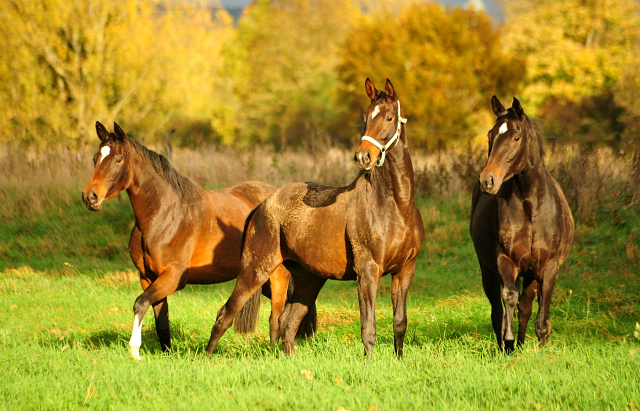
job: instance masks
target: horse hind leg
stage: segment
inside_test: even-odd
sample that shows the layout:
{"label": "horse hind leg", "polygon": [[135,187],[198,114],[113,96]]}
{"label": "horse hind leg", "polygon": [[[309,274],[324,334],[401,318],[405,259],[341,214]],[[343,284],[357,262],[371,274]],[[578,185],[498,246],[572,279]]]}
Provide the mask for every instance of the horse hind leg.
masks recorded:
{"label": "horse hind leg", "polygon": [[403,355],[403,348],[407,325],[407,315],[406,308],[407,296],[409,288],[415,273],[416,260],[413,260],[405,265],[400,272],[393,276],[392,281],[392,303],[394,315],[393,319],[394,341],[394,349],[396,354],[400,359]]}
{"label": "horse hind leg", "polygon": [[[307,313],[300,322],[295,337],[305,339],[310,338],[317,332],[317,311],[315,300],[309,305]],[[287,301],[291,301],[292,299],[295,288],[295,280],[293,275],[288,282],[287,295]],[[286,318],[292,305],[288,303],[285,308],[287,311],[282,314],[281,318]],[[293,270],[303,271],[301,267],[293,266],[290,265]]]}
{"label": "horse hind leg", "polygon": [[549,318],[549,311],[553,289],[554,289],[557,278],[559,265],[555,262],[548,262],[543,271],[539,275],[540,280],[538,300],[539,307],[535,322],[536,333],[539,339],[540,347],[544,347],[551,332],[551,324]]}
{"label": "horse hind leg", "polygon": [[283,347],[285,354],[289,355],[294,353],[295,349],[295,337],[300,335],[300,328],[302,321],[315,311],[315,302],[319,293],[327,280],[306,272],[300,268],[295,270],[295,286],[285,310],[280,318],[280,328],[282,332]]}
{"label": "horse hind leg", "polygon": [[291,276],[289,271],[282,263],[271,275],[269,278],[269,287],[271,302],[271,312],[269,320],[270,328],[270,342],[275,345],[280,337],[280,328],[279,321],[283,313],[288,295],[288,289],[291,283]]}
{"label": "horse hind leg", "polygon": [[209,354],[213,353],[219,340],[230,326],[238,313],[252,296],[259,291],[261,286],[269,279],[270,271],[249,269],[245,271],[246,275],[241,273],[237,280],[236,284],[232,293],[228,300],[219,310],[211,332],[211,336],[206,349]]}

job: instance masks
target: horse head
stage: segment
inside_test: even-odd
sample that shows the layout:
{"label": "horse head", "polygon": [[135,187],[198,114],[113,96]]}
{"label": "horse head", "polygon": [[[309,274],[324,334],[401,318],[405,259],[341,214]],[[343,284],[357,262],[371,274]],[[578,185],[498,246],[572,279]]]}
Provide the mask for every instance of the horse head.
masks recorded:
{"label": "horse head", "polygon": [[132,175],[130,171],[131,165],[131,161],[128,155],[128,137],[116,122],[114,125],[114,133],[109,133],[106,129],[100,122],[96,122],[96,129],[98,137],[101,141],[99,149],[93,158],[94,166],[94,170],[91,179],[82,192],[82,198],[85,205],[89,210],[96,211],[100,210],[104,201],[114,198],[119,192],[128,188],[131,183]]}
{"label": "horse head", "polygon": [[528,118],[524,112],[518,100],[514,97],[511,109],[505,109],[495,95],[491,101],[493,110],[497,118],[493,128],[488,132],[489,153],[487,162],[479,177],[480,186],[483,192],[493,195],[497,194],[503,183],[522,171],[527,164],[530,151],[529,147],[534,139],[529,135]]}
{"label": "horse head", "polygon": [[354,158],[359,168],[366,171],[370,171],[376,166],[383,166],[387,150],[391,149],[396,145],[401,133],[401,124],[406,123],[406,119],[402,117],[400,104],[392,83],[387,78],[384,92],[378,91],[372,82],[367,78],[365,82],[366,93],[371,100],[371,105],[363,112],[364,130],[360,145],[355,153]]}

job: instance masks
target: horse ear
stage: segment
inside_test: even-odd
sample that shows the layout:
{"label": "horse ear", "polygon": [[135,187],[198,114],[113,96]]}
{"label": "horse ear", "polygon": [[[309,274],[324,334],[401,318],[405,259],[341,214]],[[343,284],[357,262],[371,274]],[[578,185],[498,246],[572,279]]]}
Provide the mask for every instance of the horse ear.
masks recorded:
{"label": "horse ear", "polygon": [[103,125],[98,121],[96,121],[96,129],[97,135],[102,142],[105,143],[108,141],[109,137],[109,133]]}
{"label": "horse ear", "polygon": [[390,80],[388,79],[386,79],[385,87],[385,91],[386,95],[390,98],[394,98],[396,97],[394,88]]}
{"label": "horse ear", "polygon": [[119,125],[115,122],[114,123],[114,131],[116,136],[119,140],[124,141],[128,139],[127,135],[124,132]]}
{"label": "horse ear", "polygon": [[500,116],[505,110],[504,106],[501,103],[495,95],[491,98],[491,103],[493,111],[496,116]]}
{"label": "horse ear", "polygon": [[519,101],[514,97],[512,105],[512,107],[519,118],[522,118],[524,115],[524,111]]}
{"label": "horse ear", "polygon": [[370,80],[368,77],[365,82],[365,86],[366,92],[368,96],[371,100],[372,101],[376,99],[378,92],[378,91],[374,85]]}

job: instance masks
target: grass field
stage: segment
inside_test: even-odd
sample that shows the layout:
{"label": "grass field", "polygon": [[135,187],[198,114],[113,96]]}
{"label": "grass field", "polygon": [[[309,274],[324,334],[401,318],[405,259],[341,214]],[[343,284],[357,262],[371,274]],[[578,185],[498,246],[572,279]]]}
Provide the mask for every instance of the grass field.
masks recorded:
{"label": "grass field", "polygon": [[295,357],[284,357],[281,347],[268,343],[268,300],[263,298],[259,333],[247,336],[227,332],[212,357],[203,353],[216,312],[230,294],[234,283],[210,286],[189,286],[169,297],[174,349],[162,354],[155,333],[152,313],[147,313],[143,334],[142,363],[129,359],[127,345],[131,332],[133,302],[141,291],[125,247],[134,221],[127,196],[108,202],[100,213],[90,213],[77,201],[58,201],[39,214],[2,220],[0,232],[0,407],[6,409],[161,409],[307,409],[338,410],[439,409],[640,409],[640,343],[631,335],[640,309],[639,241],[640,211],[628,198],[616,194],[598,207],[591,218],[577,225],[573,249],[560,274],[551,309],[552,335],[545,349],[538,349],[531,321],[527,344],[508,356],[497,349],[489,320],[489,305],[482,292],[478,266],[468,234],[469,197],[463,194],[444,200],[418,200],[428,233],[407,304],[409,320],[404,359],[394,358],[389,277],[381,280],[377,305],[378,336],[371,363],[363,359],[355,282],[329,282],[319,296],[319,332],[312,340],[300,341]]}

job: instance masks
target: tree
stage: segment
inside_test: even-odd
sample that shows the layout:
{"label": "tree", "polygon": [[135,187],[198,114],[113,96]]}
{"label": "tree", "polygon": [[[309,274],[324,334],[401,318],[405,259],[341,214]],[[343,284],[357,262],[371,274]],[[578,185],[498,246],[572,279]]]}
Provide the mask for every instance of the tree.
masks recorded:
{"label": "tree", "polygon": [[[341,54],[342,61],[339,67],[342,99],[350,106],[349,116],[343,121],[353,124],[369,102],[362,91],[365,77],[381,83],[386,78],[391,79],[400,96],[414,141],[420,141],[420,145],[432,148],[464,136],[486,130],[489,113],[489,102],[492,94],[509,95],[515,91],[524,74],[523,62],[504,53],[501,47],[501,36],[485,13],[464,9],[444,10],[441,5],[432,2],[418,3],[414,2],[400,8],[397,15],[386,9],[371,10],[348,37]],[[350,140],[357,131],[349,129],[351,136],[342,135]]]}
{"label": "tree", "polygon": [[561,134],[598,135],[621,135],[619,118],[624,108],[611,105],[622,104],[628,110],[634,109],[628,98],[616,98],[616,92],[625,92],[624,87],[620,88],[622,78],[632,79],[637,69],[630,66],[640,38],[640,4],[635,0],[603,0],[599,1],[569,0],[510,0],[504,2],[506,47],[509,51],[527,59],[527,74],[521,98],[531,114],[539,114],[551,130]]}
{"label": "tree", "polygon": [[338,63],[338,50],[359,11],[354,0],[257,0],[240,19],[236,36],[225,48],[225,73],[233,86],[234,101],[228,100],[229,106],[220,109],[221,118],[214,120],[214,125],[227,143],[238,141],[243,144],[254,142],[270,142],[282,146],[300,143],[323,134],[336,117],[339,106],[333,93],[337,81],[335,67]]}
{"label": "tree", "polygon": [[0,141],[17,140],[38,146],[55,143],[81,149],[89,137],[93,140],[93,124],[96,120],[109,121],[116,119],[141,132],[153,134],[174,114],[198,116],[209,115],[213,109],[208,101],[215,91],[216,58],[212,58],[232,29],[231,18],[220,10],[213,20],[210,10],[197,3],[156,2],[152,0],[96,1],[74,0],[10,0],[0,5],[0,28],[5,34],[0,41],[0,73],[5,81],[0,86],[0,102],[10,109],[0,115]]}

